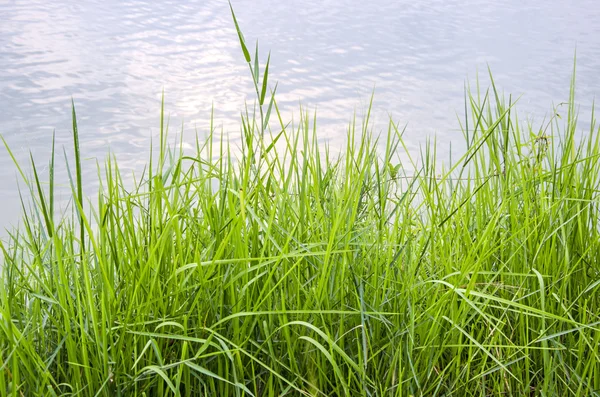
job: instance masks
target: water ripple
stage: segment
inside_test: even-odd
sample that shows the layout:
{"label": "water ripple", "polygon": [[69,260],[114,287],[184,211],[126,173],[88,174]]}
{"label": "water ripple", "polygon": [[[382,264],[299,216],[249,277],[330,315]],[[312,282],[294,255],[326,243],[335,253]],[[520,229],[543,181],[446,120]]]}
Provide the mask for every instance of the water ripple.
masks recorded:
{"label": "water ripple", "polygon": [[[234,5],[249,44],[259,37],[262,51],[272,49],[272,81],[279,80],[279,102],[284,115],[298,115],[298,104],[318,111],[321,135],[333,142],[343,142],[346,126],[354,111],[360,114],[375,88],[375,118],[385,124],[389,113],[402,123],[411,122],[405,136],[414,148],[428,135],[437,133],[441,140],[460,139],[455,113],[462,111],[464,80],[486,75],[489,64],[499,85],[508,93],[523,94],[521,110],[541,121],[553,104],[566,100],[574,52],[577,47],[579,100],[586,105],[600,92],[600,9],[593,0],[566,2],[558,0],[517,1],[457,0],[408,1],[378,0],[366,2],[354,0],[235,0]],[[239,114],[245,100],[252,100],[252,88],[231,22],[227,1],[216,0],[151,2],[143,1],[90,0],[85,2],[26,0],[0,2],[0,131],[13,148],[19,160],[26,161],[29,150],[39,162],[47,163],[51,138],[55,130],[58,144],[70,144],[70,100],[74,98],[80,118],[81,144],[86,158],[104,158],[109,147],[122,161],[122,168],[138,169],[148,149],[149,140],[158,133],[158,112],[163,89],[166,96],[166,108],[173,126],[184,125],[192,138],[195,130],[207,131],[212,107],[215,111],[215,122],[225,130],[237,135]],[[0,156],[0,195],[4,197],[0,212],[0,226],[14,221],[17,208],[15,170],[4,150]],[[94,180],[95,162],[88,160],[85,179]]]}

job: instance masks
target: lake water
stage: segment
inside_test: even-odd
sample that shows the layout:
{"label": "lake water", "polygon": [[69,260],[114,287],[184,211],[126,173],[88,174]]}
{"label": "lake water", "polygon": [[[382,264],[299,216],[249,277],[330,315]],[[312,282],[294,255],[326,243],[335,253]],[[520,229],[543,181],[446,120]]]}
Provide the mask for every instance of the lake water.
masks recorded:
{"label": "lake water", "polygon": [[[489,64],[499,87],[507,93],[522,95],[518,109],[540,123],[553,106],[567,99],[575,49],[577,53],[578,101],[585,116],[595,95],[600,94],[600,6],[596,0],[497,0],[424,0],[231,0],[248,43],[258,39],[263,56],[272,49],[271,81],[279,80],[278,101],[286,115],[298,114],[299,104],[317,111],[321,137],[335,145],[344,141],[345,128],[354,111],[362,113],[374,88],[376,129],[386,121],[388,112],[401,124],[409,123],[405,137],[413,149],[434,133],[444,148],[449,141],[461,141],[456,114],[462,113],[464,81],[473,81],[478,70],[485,77]],[[70,145],[70,99],[76,102],[87,181],[94,180],[96,158],[103,161],[109,149],[119,157],[123,169],[140,170],[144,165],[151,138],[158,135],[160,99],[163,88],[172,127],[179,129],[182,123],[191,140],[195,129],[206,132],[213,105],[216,125],[237,136],[239,115],[246,99],[253,100],[251,82],[225,0],[177,1],[122,1],[0,0],[0,131],[20,161],[27,161],[29,151],[42,166],[48,162],[53,130],[59,145]],[[19,212],[16,170],[4,148],[0,148],[0,229],[17,222]],[[93,193],[92,181],[86,191]]]}

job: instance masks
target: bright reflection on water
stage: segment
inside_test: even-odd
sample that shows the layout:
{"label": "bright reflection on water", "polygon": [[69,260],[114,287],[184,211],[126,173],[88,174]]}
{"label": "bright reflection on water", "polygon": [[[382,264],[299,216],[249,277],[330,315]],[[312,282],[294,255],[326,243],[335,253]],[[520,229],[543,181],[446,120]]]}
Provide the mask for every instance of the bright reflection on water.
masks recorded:
{"label": "bright reflection on water", "polygon": [[[436,134],[444,149],[450,140],[461,141],[456,114],[462,114],[464,80],[474,81],[477,70],[484,78],[489,64],[498,84],[506,93],[523,94],[518,108],[539,124],[554,105],[567,99],[573,56],[577,48],[578,98],[585,116],[594,95],[600,93],[600,9],[595,0],[498,0],[443,1],[371,0],[233,0],[233,4],[248,42],[260,39],[262,55],[272,49],[271,77],[279,82],[278,101],[285,114],[298,116],[299,102],[308,109],[317,109],[320,135],[335,145],[343,142],[346,126],[355,110],[360,116],[375,88],[375,132],[380,131],[389,115],[408,128],[405,137],[414,149],[429,135]],[[239,114],[246,99],[253,100],[248,71],[240,51],[226,0],[174,1],[22,1],[0,0],[0,130],[20,161],[26,161],[30,150],[40,166],[48,163],[52,132],[56,131],[57,146],[70,145],[70,99],[74,98],[77,108],[87,180],[94,180],[95,159],[103,160],[109,149],[119,157],[123,169],[141,170],[145,161],[151,137],[157,137],[161,93],[164,88],[172,129],[179,129],[182,123],[191,141],[196,127],[200,133],[207,131],[212,106],[216,125],[236,136]],[[0,228],[17,221],[19,208],[15,168],[5,150],[0,149]],[[92,194],[95,186],[90,182],[87,191]]]}

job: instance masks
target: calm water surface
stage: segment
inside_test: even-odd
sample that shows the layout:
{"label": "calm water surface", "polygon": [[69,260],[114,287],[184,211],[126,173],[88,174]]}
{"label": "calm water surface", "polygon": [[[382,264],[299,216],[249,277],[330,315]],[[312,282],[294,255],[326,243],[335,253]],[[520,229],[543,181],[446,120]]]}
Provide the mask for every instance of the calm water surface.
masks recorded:
{"label": "calm water surface", "polygon": [[[540,123],[554,105],[567,99],[574,52],[577,50],[578,101],[585,116],[595,95],[600,93],[600,4],[595,0],[498,0],[428,1],[404,0],[232,0],[247,41],[260,40],[262,53],[272,49],[271,77],[279,81],[278,100],[286,115],[298,114],[299,104],[317,110],[321,137],[334,145],[344,142],[345,127],[355,110],[360,114],[368,102],[371,91],[375,88],[376,131],[384,124],[389,113],[402,124],[408,123],[406,138],[413,149],[434,133],[444,147],[451,141],[461,142],[456,113],[462,113],[464,81],[474,81],[477,71],[485,75],[489,64],[500,87],[507,93],[523,95],[518,109]],[[70,99],[74,98],[77,108],[88,193],[94,192],[95,159],[103,160],[110,149],[119,158],[123,169],[140,170],[144,165],[151,138],[158,135],[160,99],[163,88],[172,126],[179,129],[182,123],[191,140],[195,129],[202,133],[208,130],[211,107],[215,108],[215,123],[236,137],[240,110],[246,99],[252,100],[251,81],[240,51],[226,0],[178,1],[70,1],[0,0],[0,130],[20,161],[27,161],[29,151],[42,166],[48,162],[51,138],[54,130],[58,145],[70,145]],[[0,148],[0,229],[16,222],[20,212],[15,169],[6,151]]]}

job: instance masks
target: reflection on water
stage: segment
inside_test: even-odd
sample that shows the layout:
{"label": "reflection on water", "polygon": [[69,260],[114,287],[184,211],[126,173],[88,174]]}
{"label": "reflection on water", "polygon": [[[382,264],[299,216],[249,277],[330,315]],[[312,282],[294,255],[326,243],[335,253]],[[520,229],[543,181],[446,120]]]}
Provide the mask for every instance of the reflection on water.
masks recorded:
{"label": "reflection on water", "polygon": [[[595,94],[600,93],[600,9],[594,0],[567,2],[560,0],[441,1],[375,0],[369,2],[354,0],[236,0],[232,2],[249,43],[259,38],[263,52],[272,49],[271,77],[279,81],[278,100],[286,115],[297,114],[300,102],[309,109],[317,109],[321,135],[335,144],[344,140],[346,126],[353,112],[363,110],[375,88],[376,121],[385,122],[388,113],[408,127],[405,137],[414,148],[426,135],[436,133],[440,141],[461,140],[455,115],[462,112],[464,81],[491,66],[497,82],[507,93],[524,94],[519,109],[530,113],[540,122],[552,105],[566,100],[575,47],[578,55],[578,97],[585,111]],[[31,151],[38,162],[46,164],[53,130],[59,146],[70,142],[70,99],[74,98],[78,111],[83,157],[102,160],[110,147],[126,168],[141,168],[152,137],[157,135],[161,93],[164,88],[171,125],[192,133],[206,131],[213,105],[216,124],[236,135],[239,113],[246,99],[252,100],[251,82],[238,46],[226,0],[150,1],[89,0],[84,2],[32,0],[14,1],[0,0],[0,131],[23,162]],[[0,153],[0,227],[16,221],[18,209],[15,169],[4,149]],[[87,159],[86,180],[94,179],[95,162]]]}

